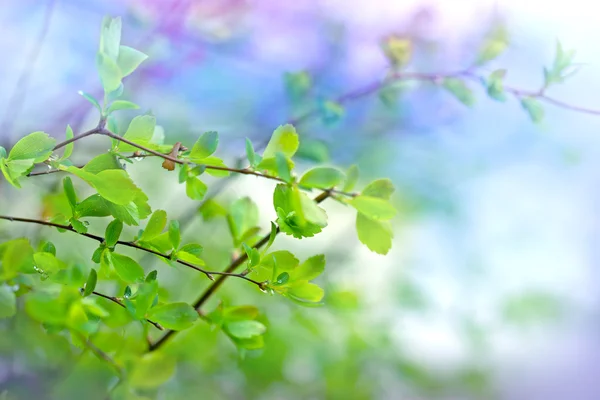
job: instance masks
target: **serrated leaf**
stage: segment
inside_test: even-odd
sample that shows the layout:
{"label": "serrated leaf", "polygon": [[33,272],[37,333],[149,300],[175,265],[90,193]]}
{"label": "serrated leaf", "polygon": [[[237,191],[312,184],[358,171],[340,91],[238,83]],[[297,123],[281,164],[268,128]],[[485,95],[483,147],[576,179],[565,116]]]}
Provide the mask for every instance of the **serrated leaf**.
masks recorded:
{"label": "serrated leaf", "polygon": [[116,253],[106,252],[106,256],[109,263],[114,269],[118,276],[126,283],[136,283],[144,281],[145,274],[143,268],[133,259],[127,256]]}
{"label": "serrated leaf", "polygon": [[261,323],[257,321],[253,320],[242,320],[238,321],[227,322],[224,326],[225,330],[232,336],[242,339],[247,339],[256,336],[260,336],[266,332],[266,327]]}
{"label": "serrated leaf", "polygon": [[193,307],[186,303],[180,302],[176,302],[154,307],[148,312],[148,318],[160,324],[167,329],[176,330],[182,330],[191,327],[198,318],[198,314]]}
{"label": "serrated leaf", "polygon": [[459,101],[467,106],[472,106],[475,102],[475,98],[470,88],[465,84],[463,80],[456,78],[445,78],[443,81],[442,86],[458,99]]}
{"label": "serrated leaf", "polygon": [[522,107],[526,110],[530,118],[534,123],[538,123],[542,121],[544,116],[544,110],[540,102],[536,99],[532,97],[525,97],[521,99],[521,103]]}
{"label": "serrated leaf", "polygon": [[115,111],[122,110],[135,109],[139,109],[140,107],[136,104],[132,102],[123,100],[117,100],[112,103],[111,104],[108,109],[107,112],[109,114]]}
{"label": "serrated leaf", "polygon": [[97,274],[96,270],[93,268],[91,269],[84,287],[83,297],[86,297],[92,294],[92,293],[95,289],[97,282]]}
{"label": "serrated leaf", "polygon": [[372,219],[377,220],[388,220],[392,218],[396,215],[397,211],[389,202],[381,198],[361,195],[355,197],[348,203],[358,211]]}
{"label": "serrated leaf", "polygon": [[358,235],[360,241],[368,247],[372,251],[384,255],[388,253],[392,246],[392,238],[393,236],[390,221],[375,221],[358,212],[356,222],[356,227]]}
{"label": "serrated leaf", "polygon": [[110,211],[105,200],[98,194],[93,194],[95,195],[90,196],[79,203],[76,207],[75,212],[80,218],[88,216],[99,217],[105,217],[111,215]]}
{"label": "serrated leaf", "polygon": [[303,263],[298,267],[294,269],[291,273],[291,279],[294,281],[299,281],[303,280],[308,281],[314,279],[323,273],[325,266],[325,256],[321,254],[309,258]]}
{"label": "serrated leaf", "polygon": [[48,159],[51,155],[56,142],[54,138],[52,138],[46,133],[41,131],[37,131],[23,137],[13,146],[8,156],[8,161],[25,160],[31,161],[31,165],[42,162]]}
{"label": "serrated leaf", "polygon": [[158,236],[164,229],[167,223],[167,215],[166,211],[162,210],[156,210],[152,215],[149,220],[144,231],[139,239],[145,241],[149,241]]}
{"label": "serrated leaf", "polygon": [[306,187],[328,189],[334,187],[344,180],[344,174],[336,168],[326,167],[317,167],[309,170],[303,175],[298,184]]}
{"label": "serrated leaf", "polygon": [[384,178],[386,179],[378,179],[374,181],[369,184],[363,189],[361,194],[366,196],[375,197],[387,200],[389,200],[391,196],[395,190],[393,183],[390,179]]}
{"label": "serrated leaf", "polygon": [[190,160],[194,162],[204,163],[203,160],[212,155],[216,150],[218,146],[219,141],[217,132],[214,131],[204,132],[196,142],[193,147],[190,154]]}
{"label": "serrated leaf", "polygon": [[273,133],[271,138],[263,154],[263,158],[274,158],[277,152],[282,152],[287,158],[292,158],[296,152],[299,146],[299,142],[298,135],[294,126],[290,124],[286,124],[278,127]]}
{"label": "serrated leaf", "polygon": [[[123,137],[137,144],[147,147],[153,137],[156,124],[156,118],[152,115],[142,115],[136,117],[131,121],[127,130]],[[121,152],[126,152],[139,150],[137,148],[125,143],[119,143],[118,147]]]}
{"label": "serrated leaf", "polygon": [[147,55],[137,50],[130,47],[121,45],[118,52],[117,64],[121,72],[122,77],[126,77],[136,70],[142,62],[148,58]]}
{"label": "serrated leaf", "polygon": [[107,247],[111,248],[115,246],[121,234],[123,228],[123,224],[120,220],[116,219],[109,223],[105,232],[105,240]]}

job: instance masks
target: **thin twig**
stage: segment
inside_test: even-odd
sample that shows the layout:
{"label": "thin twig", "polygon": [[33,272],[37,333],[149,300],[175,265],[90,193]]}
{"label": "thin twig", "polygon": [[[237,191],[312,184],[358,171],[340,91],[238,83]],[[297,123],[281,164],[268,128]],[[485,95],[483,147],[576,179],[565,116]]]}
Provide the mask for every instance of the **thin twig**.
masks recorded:
{"label": "thin twig", "polygon": [[[151,249],[139,245],[134,242],[124,241],[118,240],[116,244],[133,248],[147,252],[163,258],[171,260],[195,270],[204,274],[210,279],[214,281],[213,275],[231,276],[245,280],[257,286],[262,289],[264,287],[264,283],[253,280],[241,274],[232,274],[227,272],[213,271],[205,270],[189,262],[180,259],[174,258],[167,254]],[[95,240],[101,243],[106,239],[100,236],[87,233],[81,233],[76,231],[72,226],[59,224],[41,220],[8,216],[0,215],[0,220],[6,220],[14,222],[21,222],[37,224],[66,230]]]}
{"label": "thin twig", "polygon": [[[202,305],[217,291],[227,278],[229,275],[220,275],[205,291],[193,304],[194,308],[199,312]],[[177,331],[167,330],[165,334],[149,347],[149,351],[154,351],[158,349],[166,343],[168,339],[172,337]],[[229,265],[224,272],[228,274],[232,273],[248,259],[247,253],[244,252]],[[260,249],[266,244],[267,244],[270,238],[270,233],[261,238],[254,247],[256,249]],[[330,191],[324,191],[313,200],[317,203],[320,203],[332,195]],[[276,235],[281,231],[277,228]]]}
{"label": "thin twig", "polygon": [[[96,291],[94,291],[91,293],[97,296],[108,300],[124,308],[126,308],[126,307],[117,297],[111,296],[106,295]],[[165,329],[162,325],[149,319],[146,319],[147,322],[153,325],[158,329],[162,331],[163,330]]]}

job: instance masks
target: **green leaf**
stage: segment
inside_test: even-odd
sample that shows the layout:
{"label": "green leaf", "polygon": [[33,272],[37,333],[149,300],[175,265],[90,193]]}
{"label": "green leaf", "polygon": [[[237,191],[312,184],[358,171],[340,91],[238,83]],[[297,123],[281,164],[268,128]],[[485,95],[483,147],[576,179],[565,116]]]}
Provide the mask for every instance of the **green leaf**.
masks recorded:
{"label": "green leaf", "polygon": [[216,150],[218,146],[219,141],[217,132],[214,131],[204,132],[196,142],[193,147],[190,154],[190,161],[202,163],[204,159],[212,155]]}
{"label": "green leaf", "polygon": [[0,273],[0,279],[6,280],[14,278],[20,272],[24,272],[29,273],[33,272],[34,259],[33,257],[34,251],[28,240],[24,238],[20,238],[2,243],[0,246],[0,255],[2,262]]}
{"label": "green leaf", "polygon": [[248,197],[244,197],[239,199],[238,199],[231,204],[227,218],[228,224],[233,238],[236,245],[246,232],[258,225],[259,219],[259,211],[257,205]]}
{"label": "green leaf", "polygon": [[273,200],[275,210],[278,216],[277,223],[281,231],[287,234],[298,238],[307,237],[311,237],[320,232],[327,224],[327,216],[323,210],[311,199],[306,194],[301,192],[296,188],[291,188],[286,185],[278,184],[275,190]]}
{"label": "green leaf", "polygon": [[83,297],[86,297],[92,294],[92,293],[95,289],[97,282],[97,274],[96,270],[93,268],[91,269],[84,287]]}
{"label": "green leaf", "polygon": [[251,320],[241,320],[239,321],[229,322],[225,324],[224,329],[232,336],[242,339],[247,339],[256,336],[260,336],[266,332],[266,327],[261,323],[257,321]]}
{"label": "green leaf", "polygon": [[[65,149],[63,155],[60,159],[61,160],[68,159],[72,154],[72,153],[74,146],[74,142],[71,142],[65,146]],[[74,134],[72,129],[70,125],[67,125],[65,136],[66,140],[69,140],[73,138]]]}
{"label": "green leaf", "polygon": [[160,387],[174,375],[176,367],[176,361],[174,357],[162,352],[153,352],[142,355],[133,365],[133,369],[128,378],[128,382],[133,388],[152,389]]}
{"label": "green leaf", "polygon": [[485,39],[476,61],[476,65],[482,65],[497,58],[501,53],[505,51],[508,46],[508,38],[506,29],[502,26],[495,26]]}
{"label": "green leaf", "polygon": [[9,161],[26,160],[31,162],[31,165],[42,162],[48,159],[51,155],[56,142],[54,138],[51,138],[46,132],[38,131],[30,134],[20,139],[13,147],[10,152],[7,160]]}
{"label": "green leaf", "polygon": [[254,148],[250,139],[246,138],[245,143],[246,155],[249,162],[252,167],[256,167],[256,165],[263,159],[258,155],[256,154]]}
{"label": "green leaf", "polygon": [[309,258],[297,268],[291,272],[291,277],[293,281],[300,281],[302,280],[309,281],[315,278],[323,273],[325,266],[325,256],[321,254]]}
{"label": "green leaf", "polygon": [[382,46],[384,52],[390,64],[396,68],[404,67],[410,60],[412,56],[412,44],[409,38],[396,35],[391,35],[383,41]]}
{"label": "green leaf", "polygon": [[157,270],[152,270],[146,277],[145,282],[151,282],[156,280],[157,278]]}
{"label": "green leaf", "polygon": [[166,225],[167,221],[167,215],[166,211],[162,210],[156,210],[152,215],[149,220],[144,231],[139,239],[145,241],[150,241],[161,233],[164,229]]}
{"label": "green leaf", "polygon": [[275,283],[277,285],[283,285],[287,283],[289,281],[290,277],[289,273],[287,272],[283,272],[277,276]]}
{"label": "green leaf", "polygon": [[359,170],[357,165],[353,164],[348,169],[346,173],[346,176],[342,190],[345,192],[349,192],[353,190],[356,185],[358,181],[359,175]]}
{"label": "green leaf", "polygon": [[559,41],[556,42],[556,55],[552,67],[549,69],[544,67],[544,80],[545,88],[552,84],[563,83],[565,79],[571,76],[577,72],[578,68],[573,68],[567,73],[568,67],[572,67],[573,60],[575,56],[575,51],[573,50],[565,51]]}
{"label": "green leaf", "polygon": [[147,55],[137,50],[130,47],[121,45],[118,53],[117,64],[121,72],[122,77],[126,77],[136,70],[142,62],[148,58]]}
{"label": "green leaf", "polygon": [[442,86],[457,98],[461,102],[465,105],[470,107],[475,103],[475,99],[473,93],[463,81],[463,80],[456,78],[445,78],[443,81]]}
{"label": "green leaf", "polygon": [[99,112],[102,112],[102,108],[98,101],[91,95],[85,92],[80,90],[79,92],[78,90],[78,94],[85,98],[88,101],[96,108],[97,108]]}
{"label": "green leaf", "polygon": [[304,140],[300,142],[300,144],[296,156],[303,159],[321,163],[329,161],[330,157],[328,145],[324,141],[318,140]]}
{"label": "green leaf", "polygon": [[389,202],[380,198],[360,195],[353,198],[349,203],[353,207],[358,211],[372,219],[377,220],[387,220],[392,218],[396,215],[397,211]]}
{"label": "green leaf", "polygon": [[99,50],[104,53],[113,60],[117,60],[121,38],[122,23],[120,17],[114,18],[107,16],[103,18],[100,37],[100,45]]}
{"label": "green leaf", "polygon": [[109,93],[114,91],[118,89],[121,84],[122,74],[115,60],[111,58],[107,55],[102,52],[98,52],[96,61],[99,74],[103,89],[104,89],[105,93]]}
{"label": "green leaf", "polygon": [[359,239],[363,243],[373,252],[384,255],[388,253],[392,246],[392,238],[393,236],[390,221],[375,221],[358,212],[356,222],[356,227]]}
{"label": "green leaf", "polygon": [[186,179],[186,194],[190,199],[197,200],[202,200],[207,192],[208,188],[204,182],[197,178],[192,177]]}
{"label": "green leaf", "polygon": [[158,291],[158,283],[156,279],[148,281],[148,277],[143,284],[139,285],[138,290],[136,294],[135,301],[135,317],[138,319],[143,319],[152,305],[157,295]]}
{"label": "green leaf", "polygon": [[116,253],[106,252],[106,256],[109,263],[115,270],[118,276],[126,283],[136,283],[144,281],[145,274],[143,268],[133,259],[127,256]]}
{"label": "green leaf", "polygon": [[55,256],[56,254],[56,248],[52,242],[48,241],[43,241],[39,244],[38,248],[40,252],[43,252],[50,253]]}
{"label": "green leaf", "polygon": [[0,318],[5,318],[10,317],[16,314],[16,297],[14,292],[9,286],[5,284],[0,284]]}
{"label": "green leaf", "polygon": [[169,222],[168,232],[170,241],[173,246],[176,250],[179,246],[181,241],[180,230],[179,222],[177,220],[173,220]]}
{"label": "green leaf", "polygon": [[387,179],[379,179],[372,182],[363,189],[361,194],[366,196],[375,197],[387,200],[389,200],[395,189],[391,180],[386,178]]}
{"label": "green leaf", "polygon": [[326,189],[334,187],[344,180],[344,174],[337,169],[329,167],[317,167],[309,170],[303,175],[299,182],[299,185],[314,188],[319,188]]}
{"label": "green leaf", "polygon": [[102,197],[109,201],[119,205],[127,205],[142,193],[140,189],[136,186],[128,175],[124,170],[118,170],[114,169],[108,170],[104,170],[95,175],[73,166],[71,166],[64,169],[84,180],[98,191]]}
{"label": "green leaf", "polygon": [[99,194],[95,194],[80,202],[76,207],[75,211],[79,218],[88,216],[99,217],[105,217],[111,215],[111,213],[107,205],[107,203]]}
{"label": "green leaf", "polygon": [[277,175],[286,182],[292,182],[291,169],[288,160],[284,154],[278,151],[275,158],[276,162],[276,167]]}
{"label": "green leaf", "polygon": [[139,105],[136,104],[132,102],[123,100],[115,100],[109,107],[107,111],[108,114],[112,113],[112,112],[120,110],[135,109],[140,109]]}
{"label": "green leaf", "polygon": [[324,296],[324,292],[322,288],[312,283],[306,282],[303,282],[289,286],[286,295],[296,300],[314,303],[321,301]]}
{"label": "green leaf", "polygon": [[286,72],[284,76],[286,89],[289,95],[292,99],[292,101],[296,101],[303,97],[307,95],[312,85],[312,80],[310,75],[305,71],[301,71],[292,73]]}
{"label": "green leaf", "polygon": [[68,304],[59,300],[59,296],[45,292],[33,292],[28,294],[25,300],[25,311],[35,320],[42,322],[59,325],[65,323],[68,313]]}
{"label": "green leaf", "polygon": [[503,84],[503,80],[506,74],[506,69],[500,69],[491,73],[486,83],[488,95],[493,99],[502,102],[506,100],[506,95],[504,91]]}
{"label": "green leaf", "polygon": [[274,241],[278,232],[278,231],[277,227],[275,223],[271,221],[271,228],[268,242],[267,243],[263,250],[264,254],[270,248]]}
{"label": "green leaf", "polygon": [[70,178],[66,176],[63,180],[63,185],[66,196],[70,206],[73,211],[74,212],[75,212],[77,205],[77,198],[73,184]]}
{"label": "green leaf", "polygon": [[149,309],[148,318],[160,324],[167,329],[176,330],[182,330],[191,327],[198,318],[198,314],[194,308],[186,303],[179,302],[175,303],[171,303]]}
{"label": "green leaf", "polygon": [[286,250],[280,250],[278,251],[272,252],[261,259],[260,266],[271,270],[277,265],[277,271],[280,272],[287,271],[291,271],[295,269],[299,264],[299,260],[290,252]]}
{"label": "green leaf", "polygon": [[202,218],[206,221],[212,220],[218,216],[226,216],[228,212],[223,206],[213,199],[208,199],[200,206],[199,211],[202,216]]}
{"label": "green leaf", "polygon": [[54,273],[62,269],[66,268],[66,264],[55,257],[52,253],[44,252],[38,252],[34,254],[34,260],[36,271],[43,274],[47,274]]}
{"label": "green leaf", "polygon": [[254,306],[235,306],[233,307],[228,307],[223,309],[222,316],[223,320],[230,322],[236,321],[247,320],[252,320],[256,318],[259,314],[259,310]]}
{"label": "green leaf", "polygon": [[[142,116],[137,116],[131,121],[127,130],[123,137],[137,144],[147,147],[153,137],[156,124],[156,118],[152,115],[140,115]],[[125,143],[119,143],[118,147],[121,152],[126,152],[139,150],[137,148]]]}
{"label": "green leaf", "polygon": [[274,131],[270,140],[263,154],[263,158],[274,158],[277,152],[282,152],[287,158],[292,158],[298,149],[299,143],[298,135],[295,128],[290,124],[280,126]]}
{"label": "green leaf", "polygon": [[123,169],[117,158],[114,154],[110,153],[103,153],[93,158],[82,168],[84,171],[95,175],[105,170],[119,170]]}
{"label": "green leaf", "polygon": [[105,238],[106,246],[110,248],[114,247],[118,241],[123,228],[123,224],[120,220],[116,219],[109,223],[105,232]]}
{"label": "green leaf", "polygon": [[526,110],[531,120],[535,123],[539,123],[543,120],[544,114],[544,110],[540,102],[536,98],[532,97],[523,97],[521,100],[522,107]]}
{"label": "green leaf", "polygon": [[82,234],[87,233],[88,229],[86,223],[83,222],[75,218],[71,218],[69,221],[71,225],[75,230],[78,233]]}

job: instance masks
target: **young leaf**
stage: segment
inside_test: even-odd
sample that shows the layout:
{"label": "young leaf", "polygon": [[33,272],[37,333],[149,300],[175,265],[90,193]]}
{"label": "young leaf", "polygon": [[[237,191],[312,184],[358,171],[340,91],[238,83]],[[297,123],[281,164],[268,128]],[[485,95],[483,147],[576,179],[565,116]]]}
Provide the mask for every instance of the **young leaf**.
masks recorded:
{"label": "young leaf", "polygon": [[88,232],[87,226],[85,223],[77,219],[73,218],[72,217],[69,221],[71,225],[75,230],[77,232],[81,234],[84,234]]}
{"label": "young leaf", "polygon": [[442,86],[446,89],[458,99],[462,103],[467,106],[471,106],[475,103],[475,99],[473,93],[461,79],[455,78],[445,78],[443,82]]}
{"label": "young leaf", "polygon": [[264,334],[266,331],[266,327],[261,323],[257,321],[253,320],[242,320],[230,322],[225,324],[224,328],[230,335],[241,339],[245,339]]}
{"label": "young leaf", "polygon": [[123,169],[117,158],[114,154],[110,153],[103,153],[91,159],[91,160],[81,169],[92,174],[97,174],[105,170],[110,170],[114,169],[118,170]]}
{"label": "young leaf", "polygon": [[389,200],[395,189],[391,180],[389,179],[379,179],[372,182],[364,188],[361,194],[366,196],[375,197],[387,200]]}
{"label": "young leaf", "polygon": [[138,286],[138,290],[135,297],[135,317],[138,319],[143,319],[148,311],[151,307],[153,302],[157,295],[158,289],[158,282],[155,280],[148,281],[146,278],[146,281]]}
{"label": "young leaf", "polygon": [[197,178],[193,177],[186,178],[186,194],[190,199],[197,200],[202,200],[207,192],[208,188],[204,182]]}
{"label": "young leaf", "polygon": [[72,210],[75,212],[77,205],[77,199],[74,187],[72,182],[70,178],[66,176],[63,180],[63,186],[67,199]]}
{"label": "young leaf", "polygon": [[353,198],[349,203],[353,207],[358,211],[372,219],[377,220],[387,220],[393,218],[396,214],[396,209],[387,201],[380,198],[362,195]]}
{"label": "young leaf", "polygon": [[216,150],[218,146],[218,136],[217,132],[213,131],[203,133],[200,138],[196,142],[193,147],[190,154],[190,160],[194,162],[203,162],[204,159],[212,155]]}
{"label": "young leaf", "polygon": [[259,221],[259,211],[257,205],[248,197],[243,197],[233,202],[230,207],[227,219],[230,231],[235,242],[237,244],[247,231],[257,226]]}
{"label": "young leaf", "polygon": [[123,224],[120,220],[116,219],[109,223],[106,229],[105,236],[105,241],[107,247],[111,248],[115,246],[121,234],[123,228]]}
{"label": "young leaf", "polygon": [[153,239],[161,233],[165,227],[167,222],[167,215],[166,211],[162,210],[156,210],[152,215],[149,220],[144,231],[139,239],[143,241],[149,241]]}
{"label": "young leaf", "polygon": [[289,165],[288,160],[282,152],[277,152],[275,157],[276,163],[276,167],[277,175],[286,182],[292,182],[291,170]]}
{"label": "young leaf", "polygon": [[149,309],[148,318],[159,323],[167,329],[176,330],[182,330],[191,327],[198,318],[198,314],[193,307],[186,303],[181,302],[171,303]]}
{"label": "young leaf", "polygon": [[390,63],[396,68],[400,68],[406,65],[410,61],[412,54],[412,44],[410,39],[397,36],[398,35],[391,35],[382,43],[383,50]]}
{"label": "young leaf", "polygon": [[373,252],[384,255],[388,253],[392,246],[392,238],[393,236],[390,221],[375,221],[358,212],[356,222],[356,227],[359,239],[363,243]]}
{"label": "young leaf", "polygon": [[303,140],[300,144],[297,152],[295,156],[303,159],[312,161],[322,163],[329,161],[330,157],[328,145],[324,141],[318,140]]}
{"label": "young leaf", "polygon": [[156,280],[157,278],[157,270],[152,270],[146,277],[145,282],[151,282]]}
{"label": "young leaf", "polygon": [[143,269],[136,261],[129,257],[117,253],[105,252],[106,256],[110,265],[114,268],[118,276],[126,283],[136,283],[144,281],[145,274]]}
{"label": "young leaf", "polygon": [[476,61],[476,65],[482,65],[497,58],[508,46],[507,30],[502,26],[495,26],[487,36],[480,51]]}
{"label": "young leaf", "polygon": [[256,154],[254,148],[250,139],[246,138],[245,143],[246,155],[251,167],[256,167],[261,160],[260,156]]}
{"label": "young leaf", "polygon": [[[156,118],[152,115],[142,115],[136,117],[131,121],[127,130],[123,137],[131,141],[144,146],[148,145],[153,136],[156,125]],[[139,150],[135,147],[124,143],[119,143],[118,147],[121,152],[126,152]]]}
{"label": "young leaf", "polygon": [[300,283],[291,285],[287,291],[287,296],[295,300],[302,301],[300,302],[316,303],[322,300],[324,293],[322,288],[312,283],[306,282],[300,282]]}
{"label": "young leaf", "polygon": [[48,241],[42,241],[39,245],[38,249],[39,249],[40,252],[44,252],[49,253],[55,256],[56,254],[56,248],[52,242]]}
{"label": "young leaf", "polygon": [[506,69],[500,69],[491,73],[487,81],[487,92],[490,97],[498,101],[506,101],[506,96],[503,86],[503,80],[506,74]]}
{"label": "young leaf", "polygon": [[359,175],[359,170],[357,165],[353,164],[348,169],[346,173],[346,176],[342,190],[345,192],[349,192],[353,190],[355,186],[358,181]]}
{"label": "young leaf", "polygon": [[[74,142],[71,142],[65,146],[65,149],[63,155],[60,159],[61,160],[67,159],[71,156],[74,146]],[[74,135],[74,134],[72,129],[70,125],[67,125],[65,136],[67,140],[73,139]]]}
{"label": "young leaf", "polygon": [[0,284],[0,318],[4,318],[11,317],[16,314],[16,297],[14,292],[9,286],[5,284]]}
{"label": "young leaf", "polygon": [[108,115],[114,111],[132,109],[140,109],[139,105],[136,104],[129,101],[121,100],[115,100],[109,107],[107,111]]}
{"label": "young leaf", "polygon": [[130,47],[121,45],[118,53],[117,64],[121,72],[122,77],[125,77],[131,74],[142,62],[148,58],[147,55],[137,50]]}
{"label": "young leaf", "polygon": [[344,180],[344,174],[337,169],[329,167],[317,167],[309,170],[303,175],[298,184],[306,187],[328,189],[334,187]]}
{"label": "young leaf", "polygon": [[96,61],[99,74],[103,89],[104,89],[105,93],[109,93],[114,91],[119,88],[121,84],[122,74],[115,60],[111,58],[103,52],[98,52]]}
{"label": "young leaf", "polygon": [[257,318],[259,311],[256,307],[252,306],[235,306],[231,307],[224,308],[222,312],[222,316],[223,320],[231,322],[233,321],[248,320],[252,320]]}
{"label": "young leaf", "polygon": [[308,281],[314,279],[323,273],[325,266],[325,256],[321,254],[309,258],[297,268],[294,269],[291,273],[291,277],[293,281],[299,281],[303,280]]}
{"label": "young leaf", "polygon": [[521,105],[527,112],[530,118],[534,123],[538,123],[542,121],[544,116],[544,110],[541,104],[538,100],[533,97],[523,97],[521,100]]}
{"label": "young leaf", "polygon": [[263,158],[274,158],[277,152],[282,152],[286,157],[291,158],[296,152],[299,146],[299,142],[298,135],[295,128],[291,125],[287,124],[278,127],[274,132],[263,154]]}
{"label": "young leaf", "polygon": [[173,220],[169,222],[168,232],[170,241],[173,246],[176,250],[179,246],[181,241],[180,232],[179,222],[177,220]]}
{"label": "young leaf", "polygon": [[93,268],[91,269],[84,287],[83,297],[86,297],[92,294],[92,293],[95,289],[97,282],[97,274],[96,270]]}
{"label": "young leaf", "polygon": [[122,24],[120,17],[112,18],[108,16],[105,16],[102,22],[100,38],[100,45],[99,50],[104,53],[113,60],[117,60],[121,38]]}
{"label": "young leaf", "polygon": [[102,108],[97,100],[91,95],[85,92],[80,90],[79,92],[78,90],[78,94],[85,98],[88,101],[96,108],[98,109],[98,111],[102,112]]}

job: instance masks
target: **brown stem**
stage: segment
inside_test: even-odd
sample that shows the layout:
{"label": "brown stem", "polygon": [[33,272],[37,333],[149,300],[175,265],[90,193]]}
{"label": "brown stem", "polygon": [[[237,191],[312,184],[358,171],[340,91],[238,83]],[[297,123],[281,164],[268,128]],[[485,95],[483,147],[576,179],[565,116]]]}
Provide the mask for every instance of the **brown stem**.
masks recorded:
{"label": "brown stem", "polygon": [[[91,293],[97,296],[108,300],[124,308],[126,308],[126,306],[117,298],[113,296],[109,296],[101,293],[99,292],[94,291]],[[164,330],[164,327],[163,327],[158,323],[148,319],[146,319],[146,321],[153,325],[158,329],[160,330]]]}
{"label": "brown stem", "polygon": [[[200,307],[217,291],[227,278],[228,275],[220,275],[205,291],[194,303],[193,305],[196,310],[200,312]],[[167,330],[165,334],[149,347],[149,351],[155,351],[165,344],[177,331]],[[244,253],[238,257],[228,266],[224,272],[228,274],[234,271],[248,259],[247,253]],[[331,192],[325,191],[313,199],[316,203],[320,203],[331,196]],[[270,237],[270,233],[261,238],[253,248],[260,249],[268,242]],[[280,231],[278,227],[276,233],[277,235]]]}

